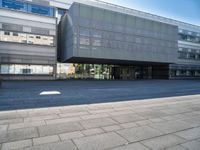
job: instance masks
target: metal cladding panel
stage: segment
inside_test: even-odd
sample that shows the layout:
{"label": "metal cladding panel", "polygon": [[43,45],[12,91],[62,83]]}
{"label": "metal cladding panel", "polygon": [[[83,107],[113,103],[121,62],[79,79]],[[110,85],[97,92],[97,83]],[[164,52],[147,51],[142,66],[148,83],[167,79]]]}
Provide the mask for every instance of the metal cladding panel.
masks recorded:
{"label": "metal cladding panel", "polygon": [[0,42],[0,63],[10,63],[29,64],[55,64],[56,62],[56,49],[55,47],[34,45],[23,44],[15,43],[4,42]]}
{"label": "metal cladding panel", "polygon": [[62,60],[64,62],[72,58],[86,58],[109,59],[113,59],[117,60],[149,62],[168,63],[176,63],[177,59],[178,39],[178,27],[176,26],[141,18],[134,16],[112,11],[87,5],[77,3],[73,3],[65,17],[62,18],[61,23],[65,22],[68,26],[62,26],[62,31],[66,27],[65,32],[61,32],[62,41],[60,45],[66,44],[64,49],[61,51],[65,51],[65,55]]}

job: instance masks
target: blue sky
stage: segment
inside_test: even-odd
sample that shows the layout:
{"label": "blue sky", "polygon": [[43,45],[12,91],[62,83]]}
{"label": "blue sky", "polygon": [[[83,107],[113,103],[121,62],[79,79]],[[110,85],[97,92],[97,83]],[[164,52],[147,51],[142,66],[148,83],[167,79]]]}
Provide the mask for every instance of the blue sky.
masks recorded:
{"label": "blue sky", "polygon": [[127,7],[139,10],[166,17],[171,18],[185,22],[198,25],[200,26],[200,0],[101,0],[103,1],[116,4]]}

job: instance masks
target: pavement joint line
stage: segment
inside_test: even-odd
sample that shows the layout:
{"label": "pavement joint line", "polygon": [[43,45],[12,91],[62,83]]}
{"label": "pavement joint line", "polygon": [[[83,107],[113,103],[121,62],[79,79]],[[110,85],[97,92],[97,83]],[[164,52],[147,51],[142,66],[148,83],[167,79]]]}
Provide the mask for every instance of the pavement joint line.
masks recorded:
{"label": "pavement joint line", "polygon": [[59,139],[59,141],[63,141],[60,136],[60,134],[57,134],[57,135]]}
{"label": "pavement joint line", "polygon": [[77,150],[79,150],[78,146],[76,144],[73,139],[70,139],[70,140],[75,146]]}
{"label": "pavement joint line", "polygon": [[121,135],[115,131],[111,131],[113,132],[120,136],[122,138],[127,142],[126,144],[130,143],[129,142],[128,140]]}
{"label": "pavement joint line", "polygon": [[139,143],[148,149],[151,150],[150,148],[141,142],[139,140]]}

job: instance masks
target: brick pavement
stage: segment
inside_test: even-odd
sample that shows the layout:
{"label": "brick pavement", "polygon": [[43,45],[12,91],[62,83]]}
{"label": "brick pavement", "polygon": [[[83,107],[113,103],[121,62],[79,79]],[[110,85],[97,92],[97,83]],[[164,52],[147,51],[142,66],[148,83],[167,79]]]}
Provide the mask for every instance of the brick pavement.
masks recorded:
{"label": "brick pavement", "polygon": [[55,150],[133,150],[200,150],[200,95],[192,95],[190,96],[184,96],[130,101],[108,103],[85,105],[80,105],[45,108],[29,109],[6,111],[0,111],[0,150]]}

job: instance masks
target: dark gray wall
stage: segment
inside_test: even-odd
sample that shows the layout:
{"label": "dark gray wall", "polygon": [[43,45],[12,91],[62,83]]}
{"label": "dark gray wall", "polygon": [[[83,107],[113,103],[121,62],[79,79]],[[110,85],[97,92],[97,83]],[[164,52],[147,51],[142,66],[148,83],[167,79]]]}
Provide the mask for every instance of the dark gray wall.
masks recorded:
{"label": "dark gray wall", "polygon": [[103,64],[103,59],[110,60],[119,60],[139,62],[171,63],[175,63],[177,61],[178,37],[178,27],[171,25],[153,21],[129,15],[111,11],[104,9],[86,5],[77,3],[74,3],[69,10],[69,12],[66,16],[62,18],[61,27],[63,32],[61,32],[61,48],[62,46],[61,61],[64,62],[70,62],[70,60],[77,61],[81,58],[82,59],[87,62],[87,59],[102,59]]}

